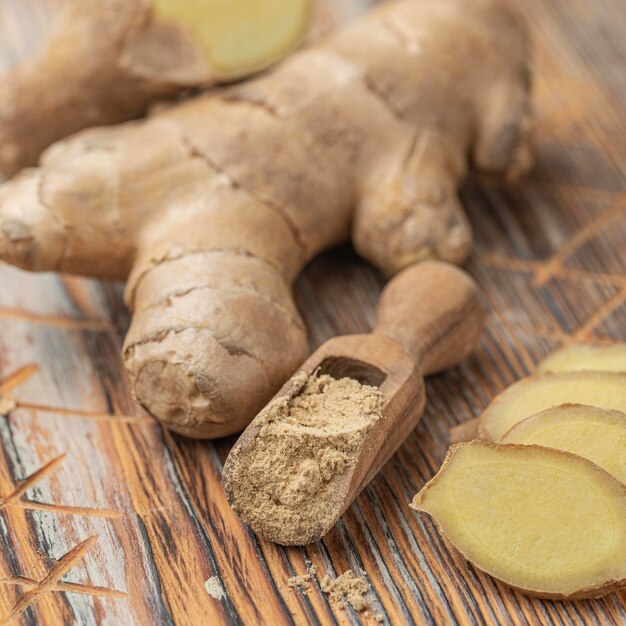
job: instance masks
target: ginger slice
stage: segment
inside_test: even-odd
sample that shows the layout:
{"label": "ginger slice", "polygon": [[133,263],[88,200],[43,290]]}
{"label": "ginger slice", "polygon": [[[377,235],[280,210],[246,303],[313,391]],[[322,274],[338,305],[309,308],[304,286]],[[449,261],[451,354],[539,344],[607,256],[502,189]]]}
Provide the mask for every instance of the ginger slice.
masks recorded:
{"label": "ginger slice", "polygon": [[[550,354],[540,363],[537,370],[539,374],[572,372],[577,371],[590,371],[626,373],[626,341],[609,345],[592,345],[584,343],[572,344]],[[471,440],[479,436],[478,430],[480,418],[474,418],[451,428],[449,434],[451,443],[458,443]]]}
{"label": "ginger slice", "polygon": [[478,438],[478,431],[480,420],[480,418],[473,418],[455,426],[450,428],[448,432],[450,443],[454,444],[472,440]]}
{"label": "ginger slice", "polygon": [[526,419],[512,427],[502,438],[502,443],[525,444],[534,444],[568,451],[588,459],[604,469],[626,485],[626,413],[582,405],[568,404],[548,409]]}
{"label": "ginger slice", "polygon": [[202,0],[154,0],[153,11],[158,18],[186,27],[196,38],[206,53],[208,63],[222,79],[239,77],[266,66],[286,55],[303,39],[309,22],[312,0],[236,0]]}
{"label": "ginger slice", "polygon": [[539,364],[538,371],[542,373],[554,372],[552,373],[575,371],[601,371],[626,373],[626,341],[608,345],[598,345],[579,343],[566,346],[550,354]]}
{"label": "ginger slice", "polygon": [[480,441],[472,441],[451,447],[440,471],[414,498],[411,507],[431,515],[445,536],[471,564],[509,585],[536,596],[566,599],[599,596],[626,585],[626,486],[590,461],[566,452],[538,446],[504,445]]}
{"label": "ginger slice", "polygon": [[522,379],[505,390],[494,399],[480,417],[479,434],[482,439],[497,441],[513,426],[524,419],[549,408],[568,403],[582,404],[626,412],[626,375],[612,372],[566,372],[557,374],[546,374]]}

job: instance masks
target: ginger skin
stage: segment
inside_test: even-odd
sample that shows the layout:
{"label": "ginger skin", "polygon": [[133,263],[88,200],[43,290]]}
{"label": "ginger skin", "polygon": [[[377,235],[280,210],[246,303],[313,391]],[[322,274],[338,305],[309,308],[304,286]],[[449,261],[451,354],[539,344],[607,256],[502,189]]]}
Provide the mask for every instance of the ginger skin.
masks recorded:
{"label": "ginger skin", "polygon": [[[67,0],[51,34],[41,47],[22,63],[7,73],[0,82],[0,175],[11,176],[25,166],[35,165],[42,151],[54,142],[84,128],[121,122],[141,116],[152,102],[172,97],[188,88],[217,82],[247,75],[268,65],[286,54],[303,38],[310,11],[310,0],[270,0],[281,11],[291,2],[291,11],[302,18],[273,33],[268,23],[258,26],[262,33],[255,32],[254,15],[248,17],[242,10],[239,23],[250,39],[259,34],[275,46],[265,49],[252,49],[242,61],[235,60],[226,67],[217,66],[207,53],[206,42],[185,24],[187,7],[171,8],[162,19],[159,12],[164,0]],[[220,24],[219,5],[205,0],[197,10],[199,19]],[[250,0],[228,0],[232,10],[240,5],[245,9]],[[252,47],[243,40],[240,47]],[[215,31],[208,35],[216,39]]]}
{"label": "ginger skin", "polygon": [[53,270],[128,281],[125,299],[134,316],[123,349],[130,382],[139,403],[171,429],[195,437],[216,437],[242,430],[307,356],[306,332],[291,297],[291,284],[305,263],[322,250],[352,238],[359,253],[388,275],[426,257],[462,262],[470,251],[471,233],[456,194],[468,168],[468,155],[477,169],[511,175],[529,164],[527,136],[529,105],[528,49],[525,32],[515,17],[494,0],[422,2],[404,1],[386,4],[317,46],[301,52],[262,78],[155,113],[145,122],[83,132],[46,150],[40,168],[23,173],[0,190],[0,259],[31,270]]}

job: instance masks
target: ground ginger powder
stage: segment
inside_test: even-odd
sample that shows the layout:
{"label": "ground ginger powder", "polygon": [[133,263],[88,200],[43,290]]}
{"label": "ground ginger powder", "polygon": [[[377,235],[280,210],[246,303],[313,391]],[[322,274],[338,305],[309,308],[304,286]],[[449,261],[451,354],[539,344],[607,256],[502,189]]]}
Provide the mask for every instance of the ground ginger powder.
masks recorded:
{"label": "ground ginger powder", "polygon": [[288,586],[297,589],[304,591],[309,587],[312,580],[316,575],[318,570],[317,566],[313,564],[307,569],[307,573],[303,575],[294,575],[288,579]]}
{"label": "ground ginger powder", "polygon": [[[339,576],[334,578],[327,574],[318,582],[322,592],[328,595],[331,601],[345,608],[349,606],[366,618],[371,617],[375,623],[381,623],[385,620],[383,615],[372,611],[368,599],[370,587],[363,570],[363,576],[358,576],[351,570],[347,570]],[[305,575],[297,575],[288,579],[288,585],[305,593],[309,589],[311,581],[316,577],[318,569],[316,565],[311,565]]]}
{"label": "ground ginger powder", "polygon": [[368,604],[366,596],[369,591],[369,585],[364,577],[357,576],[350,570],[348,570],[334,579],[327,575],[322,578],[320,585],[323,592],[329,595],[331,600],[342,603],[346,603],[353,607],[357,612],[363,611],[368,608]]}
{"label": "ground ginger powder", "polygon": [[352,378],[336,379],[328,375],[315,373],[308,378],[302,373],[302,390],[293,398],[280,398],[272,402],[257,418],[261,426],[252,446],[240,460],[246,469],[232,477],[237,483],[238,502],[236,507],[248,524],[261,532],[264,537],[285,544],[304,544],[332,522],[334,506],[344,495],[337,489],[336,480],[354,467],[359,450],[372,426],[381,416],[382,397],[379,388],[363,384]]}

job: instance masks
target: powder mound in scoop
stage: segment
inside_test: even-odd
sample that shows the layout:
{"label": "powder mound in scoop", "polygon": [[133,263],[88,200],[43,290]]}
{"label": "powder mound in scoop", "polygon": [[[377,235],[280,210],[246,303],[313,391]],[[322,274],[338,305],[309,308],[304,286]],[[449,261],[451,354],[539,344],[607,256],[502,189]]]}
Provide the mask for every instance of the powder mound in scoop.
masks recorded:
{"label": "powder mound in scoop", "polygon": [[344,495],[337,487],[336,479],[353,470],[360,449],[370,428],[381,416],[382,397],[378,388],[362,384],[353,378],[336,379],[328,375],[315,375],[301,379],[303,385],[299,394],[292,398],[280,398],[269,405],[256,419],[262,424],[253,444],[240,461],[241,471],[235,476],[237,497],[236,509],[244,521],[266,538],[287,545],[297,545],[309,542],[332,523],[334,511]]}

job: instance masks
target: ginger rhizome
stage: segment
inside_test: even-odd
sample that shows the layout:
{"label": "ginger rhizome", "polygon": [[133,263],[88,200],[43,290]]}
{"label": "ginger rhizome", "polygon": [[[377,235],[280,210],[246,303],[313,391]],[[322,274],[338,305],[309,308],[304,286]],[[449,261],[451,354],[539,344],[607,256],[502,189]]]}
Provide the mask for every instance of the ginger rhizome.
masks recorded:
{"label": "ginger rhizome", "polygon": [[470,162],[480,170],[513,175],[528,164],[529,55],[525,32],[516,18],[496,0],[417,2],[407,0],[384,5],[315,47],[299,52],[264,77],[160,111],[144,122],[87,131],[51,147],[43,156],[41,167],[24,173],[0,189],[0,258],[30,270],[54,270],[128,281],[125,299],[134,317],[123,348],[126,367],[136,399],[171,429],[193,436],[214,437],[242,430],[305,359],[307,347],[305,328],[291,298],[291,284],[301,269],[318,252],[352,237],[357,251],[389,275],[418,260],[434,257],[460,263],[470,251],[471,233],[456,193]]}
{"label": "ginger rhizome", "polygon": [[543,411],[520,422],[511,428],[502,438],[501,443],[534,444],[567,451],[588,459],[611,474],[626,485],[626,413],[582,405],[568,404]]}
{"label": "ginger rhizome", "polygon": [[565,599],[599,596],[626,586],[626,486],[590,461],[569,453],[539,446],[502,445],[477,441],[452,446],[439,473],[416,495],[411,506],[430,515],[453,546],[477,568],[513,587],[537,596]]}
{"label": "ginger rhizome", "polygon": [[68,0],[51,33],[40,48],[0,80],[0,175],[9,176],[25,166],[34,165],[42,151],[55,141],[86,127],[117,123],[140,116],[153,101],[172,97],[188,88],[245,76],[268,65],[287,54],[303,39],[309,19],[311,0],[227,0]]}
{"label": "ginger rhizome", "polygon": [[524,419],[544,410],[567,403],[583,404],[611,410],[626,412],[626,374],[611,372],[566,372],[558,374],[548,374],[522,379],[505,390],[493,399],[480,418],[478,434],[482,439],[497,441],[513,426]]}

